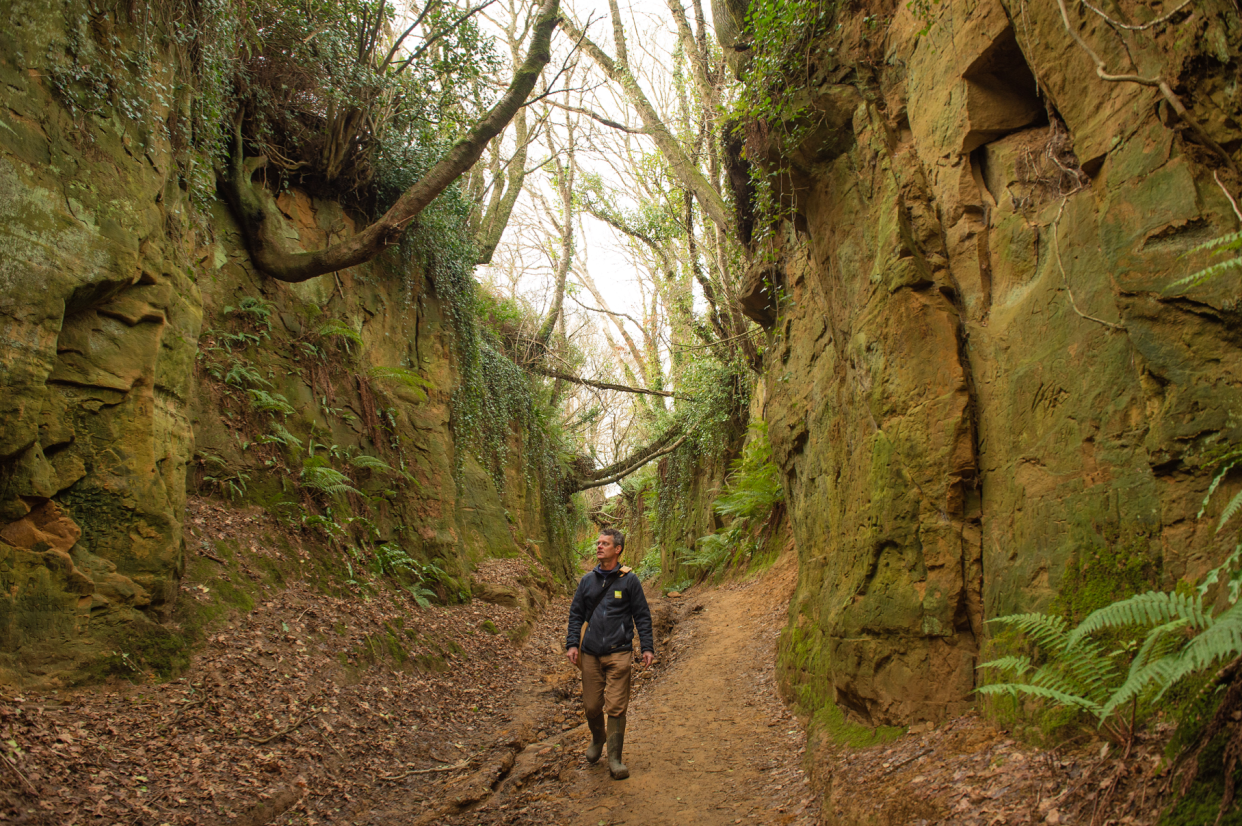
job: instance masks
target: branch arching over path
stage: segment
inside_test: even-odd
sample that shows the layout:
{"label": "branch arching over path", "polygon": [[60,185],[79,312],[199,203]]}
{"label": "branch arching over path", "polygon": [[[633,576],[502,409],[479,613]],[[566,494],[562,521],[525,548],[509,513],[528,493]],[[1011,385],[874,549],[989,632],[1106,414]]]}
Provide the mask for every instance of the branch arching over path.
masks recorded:
{"label": "branch arching over path", "polygon": [[573,491],[580,491],[611,484],[633,473],[651,461],[672,452],[685,442],[689,434],[684,432],[682,424],[676,423],[652,443],[630,455],[610,465],[574,480]]}
{"label": "branch arching over path", "polygon": [[567,373],[537,365],[526,365],[525,369],[544,376],[598,389],[645,395],[659,396],[669,398],[689,400],[693,398],[666,391],[653,390],[587,379]]}
{"label": "branch arching over path", "polygon": [[244,158],[240,121],[237,127],[233,157],[222,176],[222,186],[244,234],[254,263],[271,277],[284,282],[299,282],[370,261],[387,247],[395,244],[423,209],[481,157],[489,142],[499,134],[526,102],[550,56],[551,37],[558,20],[559,0],[543,0],[526,58],[517,69],[504,95],[453,147],[380,218],[353,236],[318,251],[294,250],[283,235],[284,221],[271,194],[261,185],[255,185],[251,176],[268,163],[266,157]]}

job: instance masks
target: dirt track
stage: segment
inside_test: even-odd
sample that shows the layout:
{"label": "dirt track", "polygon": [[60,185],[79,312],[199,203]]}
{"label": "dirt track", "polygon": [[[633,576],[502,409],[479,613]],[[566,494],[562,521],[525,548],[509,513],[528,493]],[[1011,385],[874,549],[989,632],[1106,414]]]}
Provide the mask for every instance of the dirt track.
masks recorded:
{"label": "dirt track", "polygon": [[633,702],[625,756],[632,778],[621,782],[611,781],[603,764],[577,767],[569,795],[576,800],[569,822],[592,826],[602,823],[663,825],[752,823],[814,824],[818,808],[798,762],[806,740],[804,734],[776,696],[773,680],[773,646],[792,582],[787,570],[773,571],[764,581],[710,592],[686,606],[687,617],[678,627],[677,643],[685,647],[671,668]]}
{"label": "dirt track", "polygon": [[[776,694],[773,678],[774,646],[794,579],[794,560],[788,557],[760,580],[667,600],[653,596],[657,625],[673,623],[672,638],[657,639],[661,659],[650,673],[639,676],[629,715],[625,759],[632,776],[626,781],[612,781],[604,758],[592,767],[582,756],[589,737],[584,724],[527,746],[492,796],[472,810],[439,818],[454,824],[560,823],[587,826],[606,824],[811,824],[817,822],[818,803],[800,766],[806,736]],[[576,671],[564,663],[542,678],[556,694],[567,695],[581,721],[580,688]],[[453,783],[445,783],[441,799],[453,800]]]}

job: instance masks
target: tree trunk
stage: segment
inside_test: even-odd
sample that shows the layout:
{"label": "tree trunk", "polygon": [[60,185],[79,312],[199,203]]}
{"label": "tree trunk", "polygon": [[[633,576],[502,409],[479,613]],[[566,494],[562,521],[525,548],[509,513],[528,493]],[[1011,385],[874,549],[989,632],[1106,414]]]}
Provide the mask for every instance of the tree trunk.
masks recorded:
{"label": "tree trunk", "polygon": [[[602,69],[609,78],[620,85],[639,114],[648,133],[655,142],[680,182],[692,192],[710,219],[725,232],[730,231],[732,224],[725,201],[688,156],[680,144],[664,123],[647,97],[623,58],[614,61],[593,42],[567,17],[562,17],[562,25]],[[609,0],[613,11],[614,35],[622,45],[624,40],[619,11],[615,0]],[[624,55],[624,49],[619,47],[619,55]]]}
{"label": "tree trunk", "polygon": [[559,0],[543,0],[527,55],[500,101],[378,220],[344,241],[316,251],[295,251],[283,236],[284,222],[269,191],[252,181],[253,173],[266,164],[266,158],[244,159],[240,122],[233,154],[222,186],[243,232],[255,264],[268,275],[284,282],[298,282],[367,262],[398,241],[423,209],[481,157],[489,142],[503,130],[527,100],[543,68],[550,60],[550,42],[559,11]]}

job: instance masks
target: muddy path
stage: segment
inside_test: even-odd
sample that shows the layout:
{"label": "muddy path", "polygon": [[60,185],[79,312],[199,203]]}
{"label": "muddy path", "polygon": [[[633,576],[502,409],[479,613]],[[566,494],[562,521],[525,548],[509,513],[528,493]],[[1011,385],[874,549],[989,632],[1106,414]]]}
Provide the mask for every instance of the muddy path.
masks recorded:
{"label": "muddy path", "polygon": [[[542,676],[544,710],[528,709],[523,716],[578,724],[533,740],[488,771],[466,779],[443,779],[428,796],[418,816],[398,801],[372,823],[412,822],[466,824],[687,824],[816,824],[820,807],[802,769],[805,734],[776,693],[773,670],[776,640],[794,580],[794,559],[788,558],[757,580],[670,598],[652,594],[660,660],[649,671],[637,674],[624,756],[632,777],[613,782],[603,759],[592,767],[583,756],[589,736],[582,718],[578,673],[562,660]],[[559,628],[562,618],[547,616],[543,621]],[[550,716],[545,709],[549,700],[561,709]],[[491,793],[478,794],[490,781]]]}

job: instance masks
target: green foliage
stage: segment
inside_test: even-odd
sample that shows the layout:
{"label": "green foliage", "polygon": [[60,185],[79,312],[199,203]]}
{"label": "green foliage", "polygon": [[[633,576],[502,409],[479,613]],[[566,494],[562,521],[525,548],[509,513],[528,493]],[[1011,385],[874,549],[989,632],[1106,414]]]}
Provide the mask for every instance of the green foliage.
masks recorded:
{"label": "green foliage", "polygon": [[402,6],[386,0],[146,0],[117,4],[87,0],[88,12],[70,21],[62,54],[51,54],[50,85],[73,116],[119,117],[140,144],[134,148],[151,150],[152,139],[172,144],[184,187],[199,206],[206,208],[215,193],[214,166],[229,154],[233,120],[241,112],[247,141],[270,161],[268,169],[283,183],[296,182],[310,189],[352,199],[357,206],[374,208],[384,167],[408,165],[411,147],[438,157],[495,98],[492,76],[503,69],[491,42],[465,7],[449,0],[430,0],[410,19]]}
{"label": "green foliage", "polygon": [[767,516],[776,505],[783,501],[784,493],[779,476],[779,471],[772,457],[772,448],[768,438],[766,422],[761,421],[751,425],[751,437],[744,447],[741,457],[734,463],[726,490],[716,500],[713,507],[717,513],[737,519],[751,519]]}
{"label": "green foliage", "polygon": [[259,412],[277,413],[286,416],[296,413],[294,409],[282,394],[272,391],[251,388],[246,390],[252,408]]}
{"label": "green foliage", "polygon": [[375,547],[373,554],[373,571],[376,576],[387,576],[402,582],[405,589],[422,609],[429,607],[431,598],[435,596],[435,592],[426,586],[442,581],[447,575],[439,566],[431,562],[421,562],[408,555],[400,545],[387,541]]}
{"label": "green foliage", "polygon": [[[813,127],[806,88],[815,66],[834,63],[835,48],[818,41],[835,27],[841,4],[840,0],[754,0],[749,4],[745,26],[751,41],[741,91],[730,116],[738,125],[750,124],[753,132],[750,143],[766,142],[797,146]],[[758,163],[751,167],[758,238],[770,233],[789,210],[781,206],[772,189],[772,176],[780,171],[763,169]]]}
{"label": "green foliage", "polygon": [[303,441],[294,435],[278,422],[271,422],[271,432],[259,436],[258,440],[260,444],[279,444],[292,451],[297,451],[301,449]]}
{"label": "green foliage", "polygon": [[390,465],[377,457],[365,454],[360,454],[350,458],[350,464],[357,468],[380,473],[391,474],[396,472]]}
{"label": "green foliage", "polygon": [[642,581],[649,581],[659,576],[661,572],[661,553],[659,547],[657,546],[649,549],[642,559],[636,567],[634,573]]}
{"label": "green foliage", "polygon": [[259,385],[263,387],[271,387],[271,383],[262,377],[256,369],[239,359],[233,359],[227,372],[223,374],[222,379],[225,383],[238,388],[244,388],[248,385]]}
{"label": "green foliage", "polygon": [[924,24],[923,28],[917,33],[920,37],[924,35],[929,31],[932,21],[933,11],[933,7],[940,4],[941,0],[908,0],[907,7],[915,18]]}
{"label": "green foliage", "polygon": [[354,487],[351,479],[330,466],[326,458],[321,456],[311,456],[303,461],[300,477],[302,484],[310,489],[332,498],[337,498],[350,493],[361,495],[361,491]]}
{"label": "green foliage", "polygon": [[[1216,467],[1216,472],[1207,491],[1197,516],[1202,518],[1211,499],[1226,476],[1242,463],[1242,443],[1229,443],[1207,462],[1207,467]],[[1225,524],[1242,509],[1242,489],[1230,499],[1224,508],[1217,524],[1217,532],[1223,529]]]}
{"label": "green foliage", "polygon": [[227,315],[235,315],[254,320],[255,323],[263,325],[266,330],[271,330],[271,322],[270,317],[273,311],[272,304],[263,299],[248,296],[242,298],[236,306],[229,305],[224,307],[222,312]]}
{"label": "green foliage", "polygon": [[361,334],[343,321],[332,319],[321,326],[317,331],[319,336],[326,339],[337,338],[344,340],[346,348],[350,349],[355,344],[361,347],[363,343]]}
{"label": "green foliage", "polygon": [[[1023,681],[979,686],[980,694],[1026,695],[1091,714],[1105,732],[1126,745],[1131,741],[1137,724],[1171,688],[1185,679],[1242,654],[1242,602],[1237,601],[1242,580],[1242,545],[1223,563],[1211,572],[1192,594],[1151,591],[1115,602],[1092,612],[1071,631],[1064,617],[1033,613],[995,618],[991,622],[1014,627],[1034,643],[1042,657],[1040,664],[1026,656],[1008,656],[982,664],[978,667],[1012,675]],[[1094,638],[1105,631],[1130,630],[1128,641],[1110,652]],[[1205,600],[1212,588],[1223,581],[1227,586],[1226,607],[1218,611]],[[1119,710],[1129,708],[1129,719],[1118,719]]]}
{"label": "green foliage", "polygon": [[409,368],[396,366],[375,366],[368,371],[368,375],[375,380],[397,384],[413,391],[419,401],[425,402],[428,398],[426,391],[434,388],[434,384],[420,376],[416,371]]}
{"label": "green foliage", "polygon": [[734,462],[725,488],[712,504],[715,513],[731,518],[728,528],[700,538],[693,549],[684,554],[683,560],[706,575],[746,562],[761,547],[785,497],[774,460],[765,422],[760,421],[750,426],[750,437],[743,448],[742,455]]}
{"label": "green foliage", "polygon": [[1228,256],[1224,260],[1208,266],[1170,284],[1166,289],[1166,293],[1188,289],[1207,283],[1226,274],[1237,274],[1236,271],[1242,270],[1242,230],[1221,236],[1203,243],[1188,251],[1187,255],[1203,252],[1210,252],[1218,256]]}

